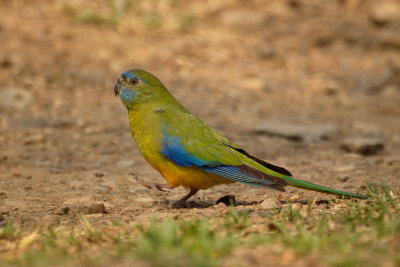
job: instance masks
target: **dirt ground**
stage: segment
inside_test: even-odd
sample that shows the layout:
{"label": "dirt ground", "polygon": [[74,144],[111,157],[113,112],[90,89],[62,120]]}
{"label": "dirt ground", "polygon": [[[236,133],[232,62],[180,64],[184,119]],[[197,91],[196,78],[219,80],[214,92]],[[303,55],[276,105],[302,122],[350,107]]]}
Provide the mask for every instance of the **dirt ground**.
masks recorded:
{"label": "dirt ground", "polygon": [[[192,112],[253,154],[265,160],[289,169],[295,177],[323,185],[353,192],[363,192],[370,183],[396,186],[400,185],[400,3],[396,1],[294,1],[234,1],[145,1],[140,2],[117,1],[113,10],[105,1],[31,1],[8,0],[0,2],[0,216],[2,221],[12,220],[25,228],[44,222],[54,225],[72,225],[78,221],[74,211],[85,213],[92,222],[98,223],[114,221],[130,222],[178,215],[186,217],[216,217],[225,215],[223,204],[214,205],[216,200],[225,195],[234,195],[240,208],[248,209],[251,217],[261,216],[265,208],[260,203],[269,196],[282,201],[301,201],[314,198],[329,199],[333,196],[290,188],[285,194],[239,184],[215,187],[201,192],[192,199],[193,209],[174,209],[169,205],[186,193],[186,189],[175,189],[166,193],[145,188],[128,173],[133,173],[145,180],[163,182],[162,177],[148,165],[139,153],[130,135],[126,110],[114,95],[113,86],[120,73],[129,68],[143,68],[159,77],[176,97]],[[330,130],[320,135],[315,133],[328,125]]]}

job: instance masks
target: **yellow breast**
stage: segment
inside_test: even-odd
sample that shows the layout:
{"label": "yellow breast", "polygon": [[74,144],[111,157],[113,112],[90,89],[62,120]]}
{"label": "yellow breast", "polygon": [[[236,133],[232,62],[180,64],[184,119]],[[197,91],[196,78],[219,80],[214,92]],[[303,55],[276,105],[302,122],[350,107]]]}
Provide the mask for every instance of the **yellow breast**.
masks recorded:
{"label": "yellow breast", "polygon": [[226,183],[231,183],[232,181],[225,179],[213,174],[205,172],[200,169],[196,167],[184,167],[176,165],[175,163],[165,158],[161,155],[160,159],[151,159],[146,157],[146,159],[155,169],[159,171],[166,180],[171,187],[183,186],[187,188],[204,189],[210,188],[215,185]]}

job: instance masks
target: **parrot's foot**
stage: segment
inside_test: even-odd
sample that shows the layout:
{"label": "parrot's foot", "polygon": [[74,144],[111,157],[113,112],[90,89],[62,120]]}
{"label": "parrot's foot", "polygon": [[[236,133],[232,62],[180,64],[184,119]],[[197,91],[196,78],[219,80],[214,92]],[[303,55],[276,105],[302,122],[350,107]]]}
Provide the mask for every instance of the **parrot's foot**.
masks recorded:
{"label": "parrot's foot", "polygon": [[190,204],[186,202],[189,198],[196,194],[199,190],[200,189],[197,189],[191,188],[189,193],[186,195],[181,199],[176,202],[171,206],[174,208],[191,208],[191,206]]}
{"label": "parrot's foot", "polygon": [[135,179],[137,181],[143,185],[144,186],[151,189],[157,189],[161,191],[166,192],[164,189],[171,189],[173,188],[166,184],[163,184],[147,182],[143,180],[133,173],[130,173]]}

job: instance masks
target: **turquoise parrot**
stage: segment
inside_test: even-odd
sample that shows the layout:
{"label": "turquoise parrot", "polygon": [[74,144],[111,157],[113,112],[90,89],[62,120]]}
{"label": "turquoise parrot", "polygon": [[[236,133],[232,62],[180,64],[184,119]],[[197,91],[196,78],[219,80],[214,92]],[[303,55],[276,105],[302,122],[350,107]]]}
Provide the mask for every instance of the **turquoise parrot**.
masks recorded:
{"label": "turquoise parrot", "polygon": [[[290,172],[284,168],[273,165],[250,154],[239,146],[229,140],[185,109],[169,92],[159,79],[144,70],[127,70],[121,74],[114,88],[114,92],[121,100],[128,112],[130,131],[140,151],[149,164],[157,170],[167,181],[170,188],[181,186],[190,189],[189,193],[173,205],[177,207],[188,207],[186,201],[201,189],[206,189],[219,184],[238,182],[285,192],[285,187],[289,186],[322,192],[361,199],[366,199],[364,195],[340,191],[293,178]],[[162,184],[156,186],[161,189]]]}

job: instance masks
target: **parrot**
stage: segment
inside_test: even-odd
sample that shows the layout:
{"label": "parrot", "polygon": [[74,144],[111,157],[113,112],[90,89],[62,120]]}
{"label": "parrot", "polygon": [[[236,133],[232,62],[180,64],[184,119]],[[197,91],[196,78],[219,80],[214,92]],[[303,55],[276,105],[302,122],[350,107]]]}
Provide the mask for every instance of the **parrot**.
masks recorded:
{"label": "parrot", "polygon": [[294,178],[290,172],[284,168],[271,164],[252,155],[238,145],[230,141],[204,122],[191,113],[177,101],[158,78],[151,73],[138,69],[130,69],[122,73],[116,82],[114,89],[115,96],[119,97],[128,112],[129,126],[131,134],[145,160],[163,176],[168,183],[164,185],[153,183],[152,185],[160,190],[182,186],[189,190],[188,194],[174,203],[172,207],[191,207],[186,201],[198,192],[216,185],[236,182],[285,192],[286,186],[328,193],[351,198],[366,199],[364,195],[337,190]]}

